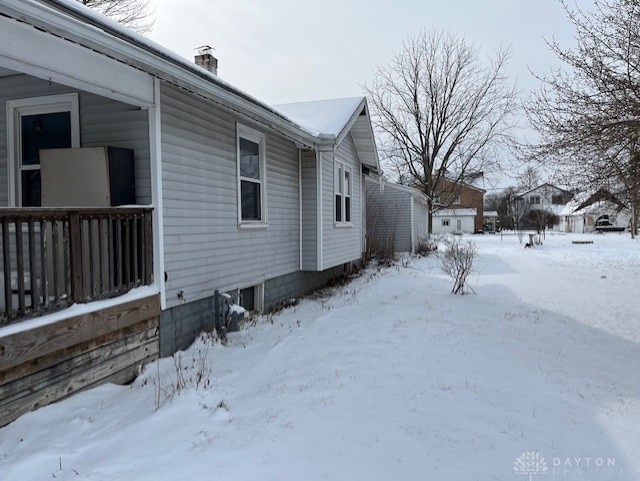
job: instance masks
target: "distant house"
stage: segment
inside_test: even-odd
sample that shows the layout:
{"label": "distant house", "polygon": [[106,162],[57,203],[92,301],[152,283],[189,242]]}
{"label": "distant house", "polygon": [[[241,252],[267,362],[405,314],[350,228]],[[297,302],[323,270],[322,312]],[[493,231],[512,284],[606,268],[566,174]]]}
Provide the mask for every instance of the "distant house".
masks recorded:
{"label": "distant house", "polygon": [[363,172],[379,170],[368,105],[364,97],[272,107],[256,99],[216,76],[214,57],[199,62],[213,67],[209,71],[126,29],[77,2],[66,0],[8,0],[0,2],[0,100],[7,115],[0,115],[0,264],[0,426],[22,413],[103,381],[126,382],[148,361],[186,347],[203,328],[211,329],[218,320],[215,291],[236,293],[247,309],[264,310],[292,296],[299,296],[348,271],[362,259],[365,236]]}
{"label": "distant house", "polygon": [[[482,176],[480,175],[472,180],[464,182],[456,182],[450,179],[441,179],[434,189],[434,216],[442,217],[438,212],[440,206],[448,211],[455,210],[463,210],[456,215],[460,219],[464,217],[464,232],[474,233],[483,231],[484,225],[483,207],[485,190],[475,184],[482,180]],[[474,212],[473,217],[473,226],[468,229],[468,218],[471,212]],[[438,226],[434,221],[433,228],[433,233]]]}
{"label": "distant house", "polygon": [[[560,188],[548,183],[545,183],[527,191],[518,194],[518,197],[527,200],[530,210],[541,210],[548,211],[559,217],[560,217],[565,205],[572,199],[574,194],[571,192]],[[557,229],[561,226],[557,222],[552,228]]]}
{"label": "distant house", "polygon": [[366,224],[367,244],[370,251],[386,254],[397,252],[414,252],[421,242],[429,236],[428,221],[428,197],[422,192],[414,188],[384,181],[370,176],[366,176]]}
{"label": "distant house", "polygon": [[433,219],[432,234],[472,234],[477,232],[476,223],[478,216],[478,211],[474,208],[459,208],[455,209],[442,209],[433,213]]}
{"label": "distant house", "polygon": [[564,207],[560,215],[561,224],[560,227],[563,232],[574,233],[588,233],[595,232],[597,226],[602,225],[613,228],[624,229],[628,227],[631,216],[629,209],[614,195],[605,189],[601,189],[592,194],[584,192],[579,193],[569,202]]}

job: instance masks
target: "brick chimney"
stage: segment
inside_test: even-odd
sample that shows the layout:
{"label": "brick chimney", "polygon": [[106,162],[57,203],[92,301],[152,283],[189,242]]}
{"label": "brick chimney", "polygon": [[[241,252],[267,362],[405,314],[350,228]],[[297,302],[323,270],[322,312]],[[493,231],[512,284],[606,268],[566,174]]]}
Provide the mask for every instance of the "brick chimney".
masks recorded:
{"label": "brick chimney", "polygon": [[218,59],[214,57],[211,53],[213,48],[207,45],[205,45],[197,48],[199,54],[195,56],[195,63],[199,66],[211,72],[215,75],[217,75],[218,63]]}

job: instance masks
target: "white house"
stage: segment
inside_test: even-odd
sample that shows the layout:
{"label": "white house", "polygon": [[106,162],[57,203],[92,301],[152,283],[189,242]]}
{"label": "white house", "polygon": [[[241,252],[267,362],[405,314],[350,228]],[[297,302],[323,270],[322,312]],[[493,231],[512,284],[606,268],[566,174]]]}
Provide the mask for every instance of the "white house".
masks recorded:
{"label": "white house", "polygon": [[[559,217],[568,201],[573,197],[573,193],[548,183],[546,183],[519,194],[519,197],[527,200],[531,210],[543,210],[551,212]],[[552,227],[556,229],[560,228],[560,224],[558,223]]]}
{"label": "white house", "polygon": [[462,208],[460,209],[442,209],[433,213],[433,219],[432,234],[473,234],[475,231],[475,222],[477,211],[475,208]]}
{"label": "white house", "polygon": [[[360,261],[365,243],[363,171],[378,171],[378,160],[366,98],[272,107],[230,85],[217,76],[72,0],[3,0],[0,4],[0,100],[6,107],[0,114],[0,200],[2,304],[0,318],[0,426],[27,410],[102,381],[124,382],[132,379],[139,365],[187,346],[199,331],[215,322],[216,292],[238,291],[247,307],[261,310],[316,288]],[[58,164],[37,152],[63,149],[67,153]],[[114,180],[123,177],[114,169],[120,165],[127,173],[124,185],[116,186]],[[51,201],[61,189],[71,196],[59,202]],[[121,187],[127,191],[126,201],[116,194]],[[49,380],[35,389],[35,377]],[[69,366],[49,376],[61,362]],[[127,158],[121,166],[115,152]]]}
{"label": "white house", "polygon": [[629,210],[613,195],[605,190],[600,190],[592,194],[585,192],[578,193],[564,208],[560,215],[561,221],[561,231],[571,233],[591,233],[596,231],[596,227],[598,223],[605,224],[612,228],[625,229],[629,226],[631,215]]}

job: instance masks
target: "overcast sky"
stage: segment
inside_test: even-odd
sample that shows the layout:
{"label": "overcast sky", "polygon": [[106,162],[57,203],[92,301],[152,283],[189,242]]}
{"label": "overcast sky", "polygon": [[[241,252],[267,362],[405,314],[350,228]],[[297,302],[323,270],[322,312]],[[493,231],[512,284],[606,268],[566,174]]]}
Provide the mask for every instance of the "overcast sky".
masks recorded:
{"label": "overcast sky", "polygon": [[219,60],[219,76],[269,104],[362,95],[361,85],[371,79],[375,65],[386,64],[405,38],[418,32],[422,28],[443,27],[463,34],[485,52],[491,53],[501,45],[511,46],[513,55],[509,71],[522,92],[535,87],[537,82],[528,74],[527,66],[537,72],[545,72],[555,62],[543,39],[555,36],[562,42],[571,44],[572,34],[558,0],[268,0],[152,0],[156,13],[156,22],[150,38],[186,58],[192,58],[196,47],[207,44],[215,48],[214,54]]}
{"label": "overcast sky", "polygon": [[375,66],[387,63],[406,37],[415,35],[422,28],[441,27],[463,34],[486,54],[491,54],[502,45],[510,47],[512,55],[508,70],[524,98],[538,83],[529,72],[544,73],[558,64],[545,43],[545,39],[555,38],[564,46],[573,46],[573,33],[558,0],[243,0],[152,0],[156,14],[156,22],[150,38],[180,55],[192,60],[198,46],[210,44],[219,62],[219,76],[237,87],[269,104],[363,95],[361,84],[371,80]]}

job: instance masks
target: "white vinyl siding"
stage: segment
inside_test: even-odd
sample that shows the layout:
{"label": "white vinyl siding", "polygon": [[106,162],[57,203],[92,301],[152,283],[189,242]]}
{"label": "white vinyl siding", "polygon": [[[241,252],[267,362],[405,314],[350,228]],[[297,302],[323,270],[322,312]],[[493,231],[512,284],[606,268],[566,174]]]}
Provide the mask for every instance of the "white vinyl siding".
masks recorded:
{"label": "white vinyl siding", "polygon": [[368,178],[366,182],[366,195],[369,212],[367,218],[367,234],[371,242],[386,246],[392,243],[395,252],[411,251],[413,230],[411,215],[411,208],[412,199],[411,194],[404,190],[396,188],[393,184],[385,183],[381,193],[380,188],[380,182],[376,179]]}
{"label": "white vinyl siding", "polygon": [[211,102],[192,95],[176,87],[163,83],[161,88],[162,108],[162,127],[165,266],[167,274],[167,307],[179,304],[178,294],[181,290],[187,302],[211,296],[216,288],[221,291],[257,285],[267,279],[297,271],[299,267],[299,192],[298,151],[293,142],[265,131],[265,151],[269,226],[264,229],[238,229],[236,122],[246,122]]}
{"label": "white vinyl siding", "polygon": [[[322,170],[322,261],[321,270],[360,259],[362,254],[362,245],[361,238],[362,234],[361,187],[360,182],[361,176],[353,174],[361,171],[360,162],[350,133],[340,144],[335,154],[328,152],[321,152]],[[336,157],[351,173],[351,209],[350,216],[352,225],[346,228],[335,223],[335,161]]]}
{"label": "white vinyl siding", "polygon": [[116,101],[25,75],[17,75],[0,79],[0,120],[0,206],[8,205],[7,153],[6,110],[4,106],[8,100],[52,95],[66,93],[78,92],[80,111],[80,143],[81,147],[102,146],[112,146],[133,149],[135,158],[136,192],[138,204],[151,204],[149,164],[148,120],[147,111]]}
{"label": "white vinyl siding", "polygon": [[425,241],[428,237],[428,206],[425,202],[421,202],[415,199],[413,201],[414,205],[413,222],[414,249],[418,247],[421,242]]}
{"label": "white vinyl siding", "polygon": [[475,216],[471,215],[449,215],[448,213],[446,217],[435,215],[433,218],[433,234],[461,234],[459,233],[473,234],[475,230]]}

